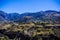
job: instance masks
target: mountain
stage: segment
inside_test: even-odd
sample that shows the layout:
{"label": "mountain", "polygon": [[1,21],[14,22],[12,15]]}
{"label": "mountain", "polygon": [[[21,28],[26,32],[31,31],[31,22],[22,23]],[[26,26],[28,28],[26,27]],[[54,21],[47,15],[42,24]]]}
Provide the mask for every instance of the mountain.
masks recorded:
{"label": "mountain", "polygon": [[22,18],[25,16],[32,16],[33,20],[38,20],[38,19],[42,21],[47,21],[56,23],[60,23],[59,19],[60,21],[60,12],[59,11],[47,10],[49,11],[44,11],[33,13],[25,13],[21,14]]}
{"label": "mountain", "polygon": [[0,11],[0,24],[2,21],[2,23],[6,21],[5,16],[6,18],[6,13],[2,11]]}
{"label": "mountain", "polygon": [[12,21],[19,22],[20,18],[20,15],[17,13],[10,13],[8,14],[7,15],[7,19],[8,21]]}
{"label": "mountain", "polygon": [[2,11],[0,11],[0,22],[10,22],[8,21],[12,22],[10,21],[15,22],[26,22],[37,21],[35,20],[39,21],[38,20],[51,22],[58,23],[60,23],[60,12],[58,11],[50,10],[46,10],[48,11],[42,11],[34,13],[24,13],[20,14],[16,13],[6,13]]}

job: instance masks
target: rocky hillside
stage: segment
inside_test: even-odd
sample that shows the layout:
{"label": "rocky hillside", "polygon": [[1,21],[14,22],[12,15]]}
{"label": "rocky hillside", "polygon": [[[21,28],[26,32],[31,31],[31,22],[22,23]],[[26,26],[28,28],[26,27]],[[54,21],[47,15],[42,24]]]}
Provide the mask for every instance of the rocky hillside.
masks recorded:
{"label": "rocky hillside", "polygon": [[31,21],[29,22],[39,20],[47,22],[47,21],[50,22],[56,23],[60,23],[60,12],[58,11],[49,10],[47,11],[42,11],[34,13],[24,13],[20,14],[16,13],[6,13],[2,11],[0,11],[0,22],[3,22],[1,23],[6,22],[8,21],[9,22],[27,22]]}

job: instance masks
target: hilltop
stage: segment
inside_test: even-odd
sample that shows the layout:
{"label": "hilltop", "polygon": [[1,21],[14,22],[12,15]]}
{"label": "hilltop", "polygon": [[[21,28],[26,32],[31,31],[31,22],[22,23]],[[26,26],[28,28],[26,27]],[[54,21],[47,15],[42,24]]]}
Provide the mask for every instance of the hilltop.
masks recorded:
{"label": "hilltop", "polygon": [[34,13],[24,13],[20,14],[16,13],[6,13],[2,11],[0,11],[0,22],[8,22],[6,21],[11,22],[36,22],[38,20],[45,22],[54,23],[60,23],[59,19],[60,21],[60,11],[48,10],[46,11],[42,11]]}

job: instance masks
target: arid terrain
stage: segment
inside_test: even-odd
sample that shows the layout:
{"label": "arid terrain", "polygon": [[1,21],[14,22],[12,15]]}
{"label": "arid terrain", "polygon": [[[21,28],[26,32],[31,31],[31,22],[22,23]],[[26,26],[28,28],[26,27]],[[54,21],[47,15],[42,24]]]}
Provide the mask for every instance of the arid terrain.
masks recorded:
{"label": "arid terrain", "polygon": [[11,13],[11,14],[3,12],[4,11],[0,11],[0,40],[60,40],[60,12],[56,11],[48,10],[49,11],[45,11],[33,13],[25,13],[21,14],[15,13]]}

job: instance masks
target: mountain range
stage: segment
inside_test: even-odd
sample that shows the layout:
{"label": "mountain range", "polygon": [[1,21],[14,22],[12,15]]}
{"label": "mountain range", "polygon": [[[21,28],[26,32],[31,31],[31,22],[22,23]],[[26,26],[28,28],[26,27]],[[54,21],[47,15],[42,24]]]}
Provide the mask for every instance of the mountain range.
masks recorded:
{"label": "mountain range", "polygon": [[0,11],[0,23],[9,22],[31,22],[32,20],[32,22],[40,20],[41,21],[47,22],[60,23],[60,11],[48,10],[47,11],[43,11],[32,13],[27,13],[29,12],[20,14],[18,13],[5,13],[4,11]]}

